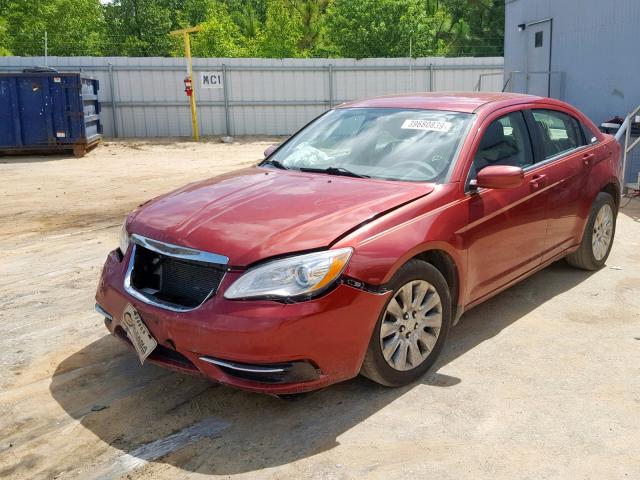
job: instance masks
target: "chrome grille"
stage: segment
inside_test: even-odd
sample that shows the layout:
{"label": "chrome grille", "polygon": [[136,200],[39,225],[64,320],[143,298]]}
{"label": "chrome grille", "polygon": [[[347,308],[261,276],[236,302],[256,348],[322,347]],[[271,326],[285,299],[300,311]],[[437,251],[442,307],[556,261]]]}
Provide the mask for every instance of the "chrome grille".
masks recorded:
{"label": "chrome grille", "polygon": [[[190,310],[199,306],[216,293],[226,271],[226,261],[225,257],[176,246],[137,236],[132,236],[132,251],[124,288],[131,294],[142,301],[171,310],[180,311]],[[225,263],[214,263],[200,260],[204,258],[221,260]]]}

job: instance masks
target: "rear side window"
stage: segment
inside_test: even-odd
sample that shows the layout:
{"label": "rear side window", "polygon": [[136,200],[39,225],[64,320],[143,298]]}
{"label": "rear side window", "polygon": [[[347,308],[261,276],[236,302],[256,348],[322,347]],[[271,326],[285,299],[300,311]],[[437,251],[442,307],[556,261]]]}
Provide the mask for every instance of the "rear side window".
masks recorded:
{"label": "rear side window", "polygon": [[594,132],[585,124],[581,122],[580,123],[585,140],[587,144],[594,144],[598,142],[598,140]]}
{"label": "rear side window", "polygon": [[489,165],[509,165],[524,168],[532,164],[533,160],[528,132],[522,113],[518,111],[504,116],[492,122],[487,128],[481,140],[469,175],[469,179],[475,179],[478,171]]}
{"label": "rear side window", "polygon": [[558,111],[550,110],[531,110],[532,114],[538,128],[542,143],[542,149],[545,160],[587,144],[586,143],[583,132],[579,122],[570,115]]}

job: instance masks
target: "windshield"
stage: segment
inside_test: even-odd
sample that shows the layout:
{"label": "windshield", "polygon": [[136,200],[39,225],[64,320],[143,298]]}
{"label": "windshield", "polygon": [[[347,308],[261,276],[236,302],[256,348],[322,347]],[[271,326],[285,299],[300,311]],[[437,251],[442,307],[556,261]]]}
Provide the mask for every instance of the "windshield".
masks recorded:
{"label": "windshield", "polygon": [[442,183],[446,182],[462,139],[472,118],[471,114],[444,111],[379,108],[335,109],[322,116],[301,131],[268,158],[267,162],[286,168],[316,171],[328,170],[327,173],[343,174],[395,180]]}

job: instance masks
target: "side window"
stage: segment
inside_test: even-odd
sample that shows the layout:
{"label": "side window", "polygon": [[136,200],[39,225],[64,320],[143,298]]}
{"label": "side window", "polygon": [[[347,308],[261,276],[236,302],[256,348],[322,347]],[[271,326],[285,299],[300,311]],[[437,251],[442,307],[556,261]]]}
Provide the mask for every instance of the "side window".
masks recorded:
{"label": "side window", "polygon": [[580,122],[580,123],[582,130],[586,143],[587,144],[594,144],[598,142],[598,140],[594,133],[588,126],[583,123]]}
{"label": "side window", "polygon": [[504,116],[492,122],[485,131],[474,158],[473,164],[469,173],[469,180],[475,179],[478,171],[489,165],[509,165],[524,168],[533,164],[529,134],[522,113],[518,111]]}
{"label": "side window", "polygon": [[544,159],[547,159],[587,144],[586,143],[583,132],[579,122],[570,115],[558,111],[550,110],[532,110],[531,112],[536,123],[541,137]]}

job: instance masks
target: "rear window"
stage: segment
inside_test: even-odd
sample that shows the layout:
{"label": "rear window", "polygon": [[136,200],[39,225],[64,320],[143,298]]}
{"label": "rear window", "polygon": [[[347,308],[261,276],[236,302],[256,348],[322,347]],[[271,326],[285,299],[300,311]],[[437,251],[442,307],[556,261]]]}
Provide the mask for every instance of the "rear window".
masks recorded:
{"label": "rear window", "polygon": [[585,140],[587,144],[593,144],[598,142],[598,139],[595,132],[589,127],[585,124],[581,122],[580,123]]}

